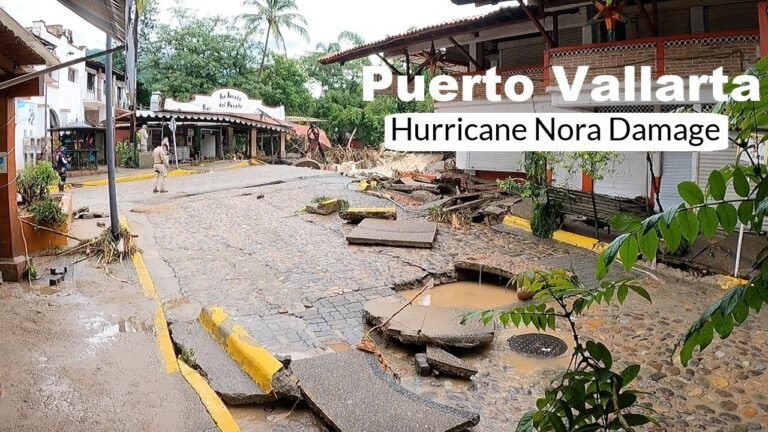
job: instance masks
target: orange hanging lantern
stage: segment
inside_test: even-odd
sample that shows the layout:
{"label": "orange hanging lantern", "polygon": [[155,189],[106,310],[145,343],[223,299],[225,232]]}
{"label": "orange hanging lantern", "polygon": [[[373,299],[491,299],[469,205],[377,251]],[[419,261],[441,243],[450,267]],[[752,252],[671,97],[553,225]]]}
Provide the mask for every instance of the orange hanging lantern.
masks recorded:
{"label": "orange hanging lantern", "polygon": [[622,12],[626,2],[614,2],[614,0],[594,0],[593,6],[594,5],[598,12],[589,22],[590,25],[595,23],[604,22],[607,31],[608,41],[615,41],[615,29],[618,22],[628,23],[631,20]]}

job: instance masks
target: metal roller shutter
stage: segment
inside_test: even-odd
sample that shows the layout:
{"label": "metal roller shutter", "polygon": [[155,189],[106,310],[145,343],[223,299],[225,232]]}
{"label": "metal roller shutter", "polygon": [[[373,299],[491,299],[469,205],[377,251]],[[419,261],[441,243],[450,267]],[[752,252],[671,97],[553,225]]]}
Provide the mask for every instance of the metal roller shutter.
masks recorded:
{"label": "metal roller shutter", "polygon": [[645,152],[628,152],[623,154],[623,160],[617,161],[613,167],[614,174],[606,175],[603,180],[597,181],[594,189],[596,193],[630,198],[641,197],[646,197],[648,194],[648,173],[645,156]]}
{"label": "metal roller shutter", "polygon": [[542,36],[522,39],[500,43],[499,50],[500,56],[499,63],[501,68],[527,65],[538,65],[543,64],[543,53],[547,46]]}
{"label": "metal roller shutter", "polygon": [[[659,32],[659,36],[686,34],[690,33],[690,9],[686,8],[685,9],[667,10],[658,12],[658,23],[657,27]],[[650,27],[643,17],[638,15],[637,20],[637,28],[638,38],[646,38],[654,36]]]}
{"label": "metal roller shutter", "polygon": [[752,1],[747,3],[738,3],[708,6],[705,10],[705,15],[707,31],[712,32],[749,29],[759,27],[757,13],[757,4]]}
{"label": "metal roller shutter", "polygon": [[558,36],[558,42],[559,46],[563,46],[582,45],[582,27],[574,27],[572,28],[559,29]]}
{"label": "metal roller shutter", "polygon": [[465,165],[456,168],[474,170],[512,172],[523,172],[523,152],[467,152],[464,160],[457,160],[457,166],[461,161]]}
{"label": "metal roller shutter", "polygon": [[[665,210],[678,205],[683,202],[678,193],[677,186],[680,182],[693,180],[692,167],[692,153],[680,152],[666,152],[661,155],[662,160],[661,177],[661,184],[659,198]],[[660,209],[656,208],[657,212]]]}

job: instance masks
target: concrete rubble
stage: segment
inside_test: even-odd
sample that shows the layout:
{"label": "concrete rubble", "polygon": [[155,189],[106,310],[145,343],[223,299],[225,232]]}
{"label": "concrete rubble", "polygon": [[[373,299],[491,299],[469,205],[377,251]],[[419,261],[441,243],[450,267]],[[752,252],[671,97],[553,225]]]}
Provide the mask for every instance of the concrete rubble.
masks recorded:
{"label": "concrete rubble", "polygon": [[492,342],[495,334],[495,324],[484,325],[478,320],[471,320],[462,325],[461,321],[462,315],[472,311],[467,309],[412,305],[404,306],[405,301],[391,301],[380,299],[367,302],[363,309],[363,316],[366,321],[373,326],[380,325],[394,315],[399,309],[404,308],[392,318],[383,330],[384,334],[406,344],[417,345],[431,345],[461,348],[475,348]]}
{"label": "concrete rubble", "polygon": [[275,399],[273,395],[265,393],[240,367],[203,328],[197,320],[192,322],[181,322],[172,324],[170,328],[174,342],[183,350],[192,355],[194,361],[201,370],[211,386],[225,403],[233,405],[254,404],[269,402]]}
{"label": "concrete rubble", "polygon": [[330,199],[318,202],[313,202],[306,205],[305,210],[309,213],[323,215],[329,215],[339,211],[341,205],[341,201],[337,199]]}
{"label": "concrete rubble", "polygon": [[443,374],[468,379],[479,372],[474,368],[462,359],[440,348],[432,346],[427,346],[426,353],[426,361],[431,368]]}
{"label": "concrete rubble", "polygon": [[435,223],[419,221],[396,221],[369,219],[365,219],[345,237],[349,244],[366,245],[377,245],[403,247],[426,248],[431,248],[434,244],[437,232],[437,226]]}
{"label": "concrete rubble", "polygon": [[352,207],[339,214],[340,218],[353,223],[359,223],[365,219],[372,219],[393,220],[397,220],[397,212],[395,208],[381,207],[383,208],[358,208]]}
{"label": "concrete rubble", "polygon": [[374,355],[355,350],[349,350],[344,352],[321,355],[312,358],[296,360],[291,364],[291,369],[298,379],[300,388],[305,400],[316,413],[322,417],[332,430],[342,432],[387,432],[391,431],[406,432],[437,432],[462,431],[479,423],[479,414],[435,403],[406,389],[385,372]]}

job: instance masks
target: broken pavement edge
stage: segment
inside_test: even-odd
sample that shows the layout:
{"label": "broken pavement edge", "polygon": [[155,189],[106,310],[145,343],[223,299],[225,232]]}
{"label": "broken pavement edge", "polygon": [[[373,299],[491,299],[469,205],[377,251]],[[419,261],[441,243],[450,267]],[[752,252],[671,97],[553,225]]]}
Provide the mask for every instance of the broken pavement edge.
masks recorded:
{"label": "broken pavement edge", "polygon": [[264,348],[258,345],[254,339],[250,337],[243,327],[232,322],[224,310],[217,306],[210,306],[202,309],[199,316],[199,320],[204,329],[216,340],[235,362],[239,364],[243,370],[249,376],[267,393],[273,392],[273,380],[276,374],[283,369],[283,364]]}
{"label": "broken pavement edge", "polygon": [[[204,379],[197,372],[175,357],[175,352],[163,309],[153,281],[143,259],[142,253],[138,250],[131,258],[140,285],[145,296],[155,301],[157,307],[154,316],[154,322],[156,341],[161,359],[168,374],[179,372],[196,393],[216,425],[223,432],[241,432],[239,427],[229,411],[218,396]],[[120,222],[123,227],[130,228],[126,216],[120,216]]]}

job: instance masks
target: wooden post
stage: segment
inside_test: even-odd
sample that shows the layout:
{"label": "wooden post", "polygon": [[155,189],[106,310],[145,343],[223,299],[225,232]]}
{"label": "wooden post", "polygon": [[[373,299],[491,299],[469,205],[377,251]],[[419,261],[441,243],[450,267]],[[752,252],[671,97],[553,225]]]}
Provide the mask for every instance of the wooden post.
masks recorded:
{"label": "wooden post", "polygon": [[281,132],[280,135],[280,157],[285,159],[286,155],[286,145],[285,147],[286,141],[286,132]]}
{"label": "wooden post", "polygon": [[44,77],[39,77],[0,91],[0,155],[4,159],[1,165],[4,169],[0,170],[0,270],[4,281],[17,281],[21,280],[25,266],[25,255],[23,239],[21,235],[21,226],[18,218],[16,176],[16,162],[14,146],[15,142],[15,97],[39,96],[43,94]]}
{"label": "wooden post", "polygon": [[760,48],[760,55],[764,56],[768,55],[768,1],[762,1],[757,4],[758,11],[759,31],[760,40],[759,44]]}
{"label": "wooden post", "polygon": [[537,18],[533,15],[527,5],[521,0],[517,0],[519,5],[530,20],[546,40],[550,48],[554,48],[557,47],[557,43],[551,38]]}

